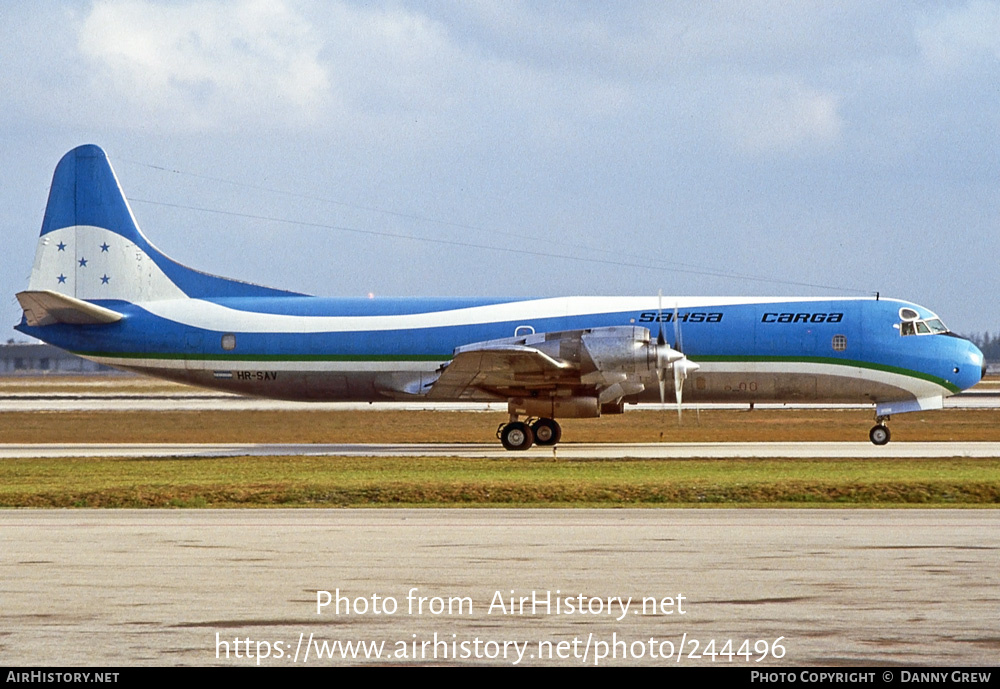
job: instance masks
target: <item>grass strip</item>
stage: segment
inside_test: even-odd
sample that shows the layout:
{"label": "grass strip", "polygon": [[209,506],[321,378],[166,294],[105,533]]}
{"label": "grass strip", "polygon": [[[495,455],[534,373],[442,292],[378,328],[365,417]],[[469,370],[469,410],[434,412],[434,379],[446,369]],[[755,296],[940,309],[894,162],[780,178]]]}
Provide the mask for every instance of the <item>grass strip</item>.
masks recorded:
{"label": "grass strip", "polygon": [[0,507],[184,507],[207,508],[236,507],[490,506],[612,507],[763,506],[960,506],[990,507],[1000,505],[999,458],[981,459],[858,460],[844,459],[567,460],[547,458],[485,459],[300,457],[244,457],[203,459],[52,459],[8,460],[0,464]]}

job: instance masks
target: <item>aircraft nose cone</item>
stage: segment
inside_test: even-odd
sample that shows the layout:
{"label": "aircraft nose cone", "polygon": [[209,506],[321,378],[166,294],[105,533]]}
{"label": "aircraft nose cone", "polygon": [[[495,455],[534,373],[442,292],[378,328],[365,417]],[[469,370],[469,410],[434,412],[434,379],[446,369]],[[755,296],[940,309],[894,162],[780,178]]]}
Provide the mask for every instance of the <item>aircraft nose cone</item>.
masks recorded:
{"label": "aircraft nose cone", "polygon": [[962,386],[966,389],[978,383],[985,377],[987,366],[985,357],[980,349],[974,343],[968,342],[968,357],[970,362],[974,367],[979,369],[979,377],[975,380],[968,381],[968,386]]}
{"label": "aircraft nose cone", "polygon": [[961,390],[967,390],[980,382],[986,373],[986,365],[985,358],[981,350],[970,340],[963,338],[955,338],[957,347],[954,352],[953,367],[954,378],[953,383]]}

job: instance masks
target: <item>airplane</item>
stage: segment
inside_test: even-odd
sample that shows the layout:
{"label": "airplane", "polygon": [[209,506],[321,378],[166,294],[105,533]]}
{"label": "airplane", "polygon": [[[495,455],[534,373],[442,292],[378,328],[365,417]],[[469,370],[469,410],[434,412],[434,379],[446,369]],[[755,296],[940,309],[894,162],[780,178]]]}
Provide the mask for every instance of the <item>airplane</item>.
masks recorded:
{"label": "airplane", "polygon": [[626,404],[648,402],[698,402],[866,403],[874,405],[876,419],[868,437],[876,446],[890,442],[889,415],[943,407],[943,398],[973,386],[986,374],[983,354],[973,343],[950,332],[933,312],[911,302],[875,297],[837,298],[743,297],[572,297],[525,299],[427,298],[321,298],[215,276],[183,266],[156,249],[140,230],[104,150],[87,144],[65,154],[55,170],[27,291],[16,294],[24,313],[16,330],[101,364],[208,388],[277,399],[364,402],[402,400],[506,402],[509,418],[496,433],[508,451],[557,444],[563,432],[557,420],[623,413]]}

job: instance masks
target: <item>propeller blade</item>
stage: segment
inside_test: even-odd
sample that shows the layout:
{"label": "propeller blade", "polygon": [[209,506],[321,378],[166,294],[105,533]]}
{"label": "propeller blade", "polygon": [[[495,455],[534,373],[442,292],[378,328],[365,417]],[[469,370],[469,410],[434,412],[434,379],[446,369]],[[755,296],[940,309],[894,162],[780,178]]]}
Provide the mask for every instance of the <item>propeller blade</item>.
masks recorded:
{"label": "propeller blade", "polygon": [[[682,406],[682,393],[683,385],[686,374],[682,364],[687,361],[686,358],[682,358],[674,363],[674,378],[675,396],[677,404],[678,419],[678,423],[681,424]],[[673,319],[675,341],[674,342],[674,348],[683,355],[680,324],[678,310],[678,306],[675,300]]]}
{"label": "propeller blade", "polygon": [[682,415],[682,395],[684,382],[690,373],[699,369],[700,365],[684,357],[673,363],[675,394],[677,403],[678,421],[680,424]]}
{"label": "propeller blade", "polygon": [[674,374],[675,396],[677,404],[678,424],[680,424],[682,419],[682,401],[683,379],[679,376],[680,368],[675,364]]}
{"label": "propeller blade", "polygon": [[684,380],[686,376],[682,365],[686,360],[685,358],[674,363],[674,376],[675,396],[677,404],[678,422],[680,425],[682,416],[682,395]]}
{"label": "propeller blade", "polygon": [[658,317],[659,330],[657,337],[657,344],[662,346],[662,345],[666,344],[662,315],[662,289],[659,290]]}
{"label": "propeller blade", "polygon": [[[657,350],[659,353],[666,344],[662,314],[662,288],[658,292],[658,313],[657,320],[658,324],[657,345]],[[662,366],[657,366],[656,370],[659,386],[661,404],[665,404],[665,379],[666,369]],[[659,360],[662,355],[658,355]]]}
{"label": "propeller blade", "polygon": [[679,317],[678,319],[678,308],[676,302],[675,304],[673,318],[675,339],[674,348],[683,354],[682,339]]}

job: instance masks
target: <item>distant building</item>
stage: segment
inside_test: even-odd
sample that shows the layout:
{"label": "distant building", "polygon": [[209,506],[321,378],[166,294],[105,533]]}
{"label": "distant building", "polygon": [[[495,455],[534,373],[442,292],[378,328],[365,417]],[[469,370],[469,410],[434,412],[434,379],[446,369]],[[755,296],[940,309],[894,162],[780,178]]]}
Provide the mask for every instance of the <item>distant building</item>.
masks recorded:
{"label": "distant building", "polygon": [[82,375],[100,373],[118,372],[117,370],[84,359],[48,344],[10,343],[0,346],[0,375],[5,376],[28,375]]}

